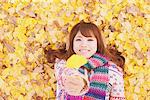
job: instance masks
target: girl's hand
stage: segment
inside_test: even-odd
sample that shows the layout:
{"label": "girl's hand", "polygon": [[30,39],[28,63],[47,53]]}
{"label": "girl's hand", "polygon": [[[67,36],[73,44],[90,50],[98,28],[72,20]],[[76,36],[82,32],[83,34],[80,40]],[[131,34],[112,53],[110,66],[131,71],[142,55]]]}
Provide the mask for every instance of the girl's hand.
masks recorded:
{"label": "girl's hand", "polygon": [[65,82],[64,83],[64,87],[67,93],[71,95],[78,95],[84,86],[85,84],[83,80],[80,76],[67,76]]}
{"label": "girl's hand", "polygon": [[76,71],[75,70],[74,74],[69,76],[70,75],[67,75],[63,78],[64,82],[63,81],[64,85],[64,88],[66,92],[70,95],[78,96],[84,94],[88,91],[89,84],[87,72],[85,69],[85,74],[81,74],[80,72]]}

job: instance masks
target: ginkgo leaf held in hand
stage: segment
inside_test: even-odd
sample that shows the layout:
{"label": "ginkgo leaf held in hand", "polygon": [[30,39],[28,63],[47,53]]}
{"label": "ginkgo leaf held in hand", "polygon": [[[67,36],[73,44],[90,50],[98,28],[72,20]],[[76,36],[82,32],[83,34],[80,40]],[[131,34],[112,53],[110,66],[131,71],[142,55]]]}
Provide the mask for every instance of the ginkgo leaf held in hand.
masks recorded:
{"label": "ginkgo leaf held in hand", "polygon": [[83,65],[87,63],[87,59],[83,56],[74,54],[75,55],[73,55],[69,58],[68,59],[66,63],[66,66],[70,68],[78,68]]}

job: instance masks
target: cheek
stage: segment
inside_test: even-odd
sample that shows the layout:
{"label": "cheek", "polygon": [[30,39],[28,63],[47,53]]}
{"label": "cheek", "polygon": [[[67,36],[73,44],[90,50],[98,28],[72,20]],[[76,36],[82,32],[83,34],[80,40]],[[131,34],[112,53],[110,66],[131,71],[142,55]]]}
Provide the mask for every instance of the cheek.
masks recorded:
{"label": "cheek", "polygon": [[97,43],[94,43],[90,45],[94,48],[92,49],[97,49]]}
{"label": "cheek", "polygon": [[79,43],[75,42],[73,44],[73,49],[76,54],[79,48]]}
{"label": "cheek", "polygon": [[97,42],[94,42],[90,44],[90,47],[95,51],[97,51]]}
{"label": "cheek", "polygon": [[93,48],[93,51],[96,52],[97,52],[97,46],[96,44]]}

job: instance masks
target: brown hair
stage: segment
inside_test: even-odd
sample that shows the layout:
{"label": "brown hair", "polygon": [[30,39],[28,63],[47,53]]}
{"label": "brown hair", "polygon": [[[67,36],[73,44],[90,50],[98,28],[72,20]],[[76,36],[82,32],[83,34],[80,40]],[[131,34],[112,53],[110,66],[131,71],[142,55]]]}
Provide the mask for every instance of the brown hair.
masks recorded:
{"label": "brown hair", "polygon": [[123,69],[124,69],[125,59],[121,54],[122,54],[122,53],[118,51],[115,45],[111,46],[107,46],[106,51],[107,49],[107,54],[109,57],[110,59],[111,57],[111,61],[115,63],[115,64]]}
{"label": "brown hair", "polygon": [[86,36],[87,37],[91,37],[91,32],[96,37],[97,41],[97,52],[98,52],[108,57],[115,63],[119,66],[122,67],[124,64],[124,60],[125,62],[124,58],[120,57],[121,53],[118,54],[117,51],[118,53],[117,49],[110,50],[112,49],[110,48],[105,48],[101,33],[101,32],[97,26],[93,23],[89,22],[90,23],[83,22],[85,21],[81,21],[75,25],[72,29],[69,35],[69,42],[68,46],[69,45],[67,50],[63,49],[57,50],[58,51],[50,49],[48,50],[44,50],[47,56],[48,61],[50,62],[54,62],[55,58],[66,59],[67,59],[73,54],[75,54],[73,50],[73,40],[77,33],[80,31],[82,35]]}
{"label": "brown hair", "polygon": [[67,51],[67,58],[71,56],[73,53],[74,55],[73,46],[73,42],[74,38],[79,31],[82,32],[80,33],[86,37],[91,37],[91,33],[93,33],[93,34],[96,38],[98,43],[97,44],[97,48],[98,46],[97,51],[98,52],[102,54],[104,54],[105,50],[103,40],[101,35],[100,32],[99,28],[94,24],[90,22],[91,23],[87,23],[83,21],[81,21],[81,22],[75,25],[72,29],[69,36],[69,47]]}

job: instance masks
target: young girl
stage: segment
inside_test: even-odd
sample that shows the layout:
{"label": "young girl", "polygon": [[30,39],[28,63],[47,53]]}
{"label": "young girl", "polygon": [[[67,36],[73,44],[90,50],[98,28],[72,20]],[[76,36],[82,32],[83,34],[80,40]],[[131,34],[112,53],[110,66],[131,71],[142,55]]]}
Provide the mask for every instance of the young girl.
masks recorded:
{"label": "young girl", "polygon": [[[75,25],[70,32],[68,49],[65,51],[66,50],[61,50],[57,52],[50,49],[48,51],[44,50],[47,56],[48,61],[52,62],[52,58],[58,58],[54,66],[56,78],[57,80],[57,89],[56,96],[57,100],[123,100],[125,99],[124,92],[124,86],[123,73],[121,68],[124,64],[124,59],[117,50],[116,50],[112,48],[105,48],[100,31],[96,25],[92,23],[87,23],[83,21],[81,21],[81,22]],[[79,68],[78,71],[74,71],[74,77],[64,76],[63,73],[70,73],[69,69],[66,70],[66,60],[73,54],[81,55],[88,59],[88,62]],[[78,93],[82,88],[86,91]],[[80,76],[80,79],[79,77],[75,77],[76,76]]]}

